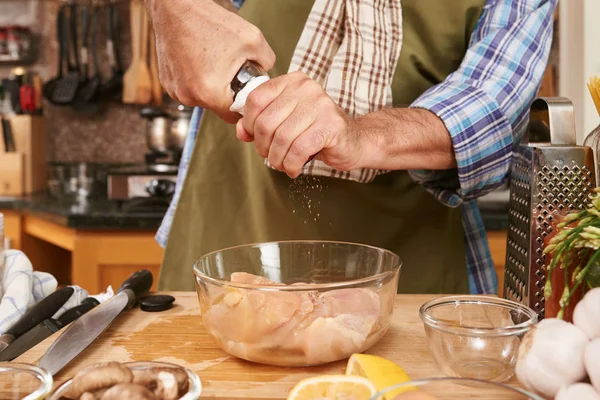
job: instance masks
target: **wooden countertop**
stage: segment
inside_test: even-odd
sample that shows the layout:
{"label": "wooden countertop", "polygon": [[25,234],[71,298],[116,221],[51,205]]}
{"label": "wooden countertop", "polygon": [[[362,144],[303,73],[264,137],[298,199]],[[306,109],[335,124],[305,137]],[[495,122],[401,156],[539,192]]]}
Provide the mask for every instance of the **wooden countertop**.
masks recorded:
{"label": "wooden countertop", "polygon": [[[123,362],[132,361],[162,361],[176,363],[190,368],[200,376],[203,384],[202,398],[237,399],[285,399],[290,389],[301,379],[319,374],[344,374],[346,361],[310,368],[281,368],[250,363],[227,355],[215,345],[204,330],[200,316],[196,294],[192,292],[171,293],[176,299],[174,307],[169,311],[158,313],[148,313],[135,309],[124,313],[89,347],[54,378],[58,385],[72,376],[76,371],[89,364],[111,360]],[[435,297],[431,295],[397,295],[392,324],[388,332],[368,353],[382,356],[397,362],[414,379],[444,375],[433,359],[426,345],[424,329],[418,314],[419,307],[425,302]],[[36,363],[57,336],[54,335],[18,358],[14,362]],[[508,384],[519,385],[514,377]]]}

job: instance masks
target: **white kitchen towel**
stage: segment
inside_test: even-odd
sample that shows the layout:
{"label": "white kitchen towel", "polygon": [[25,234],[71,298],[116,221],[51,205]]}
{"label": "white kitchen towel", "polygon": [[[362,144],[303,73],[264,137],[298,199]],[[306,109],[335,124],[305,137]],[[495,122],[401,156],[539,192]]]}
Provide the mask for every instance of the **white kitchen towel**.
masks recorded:
{"label": "white kitchen towel", "polygon": [[[57,286],[57,281],[51,274],[34,270],[29,258],[23,252],[16,250],[7,250],[0,254],[4,262],[0,262],[2,269],[0,276],[2,280],[0,286],[0,334],[5,332],[9,328],[24,314],[27,309],[56,290]],[[78,286],[74,286],[75,292],[67,302],[54,316],[56,318],[69,309],[80,304],[88,295],[86,291]]]}

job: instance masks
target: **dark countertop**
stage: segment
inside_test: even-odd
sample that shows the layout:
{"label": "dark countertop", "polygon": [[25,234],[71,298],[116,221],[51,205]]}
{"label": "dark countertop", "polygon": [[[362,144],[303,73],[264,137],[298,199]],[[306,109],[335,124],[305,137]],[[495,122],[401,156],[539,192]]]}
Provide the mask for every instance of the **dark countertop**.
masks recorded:
{"label": "dark countertop", "polygon": [[159,227],[166,210],[166,203],[148,205],[142,208],[138,204],[137,210],[132,208],[133,204],[123,204],[105,199],[90,200],[85,203],[79,203],[75,200],[57,199],[49,195],[39,195],[17,198],[0,197],[0,210],[16,210],[29,215],[34,215],[67,227],[80,230],[139,230],[156,231]]}
{"label": "dark countertop", "polygon": [[[149,205],[142,209],[138,208],[134,210],[130,205],[121,205],[117,202],[104,199],[98,200],[91,200],[86,204],[79,204],[75,201],[59,200],[48,195],[39,195],[20,198],[14,198],[0,197],[0,209],[14,209],[32,215],[37,215],[43,218],[73,229],[86,230],[141,230],[156,231],[159,227],[166,210],[167,205],[164,201],[161,205]],[[508,226],[508,203],[509,195],[508,190],[499,190],[482,197],[479,201],[482,216],[486,230],[506,230]]]}

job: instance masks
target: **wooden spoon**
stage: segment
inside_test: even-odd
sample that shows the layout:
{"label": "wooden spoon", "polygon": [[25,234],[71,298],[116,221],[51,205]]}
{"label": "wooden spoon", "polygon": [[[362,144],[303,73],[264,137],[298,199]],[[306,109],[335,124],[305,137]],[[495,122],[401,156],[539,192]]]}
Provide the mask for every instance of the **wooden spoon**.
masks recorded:
{"label": "wooden spoon", "polygon": [[159,79],[158,68],[158,63],[156,51],[156,46],[154,30],[150,27],[150,69],[152,80],[152,95],[154,104],[160,106],[162,105],[162,100],[163,90]]}
{"label": "wooden spoon", "polygon": [[130,5],[131,42],[132,50],[132,61],[123,78],[123,93],[122,97],[123,103],[135,103],[136,98],[137,78],[139,68],[140,56],[139,58],[140,32],[140,5],[138,0],[131,0]]}
{"label": "wooden spoon", "polygon": [[148,17],[145,8],[141,7],[141,40],[140,63],[140,70],[138,71],[136,95],[136,104],[148,104],[152,102],[152,80],[147,62],[148,54],[148,36],[149,28]]}

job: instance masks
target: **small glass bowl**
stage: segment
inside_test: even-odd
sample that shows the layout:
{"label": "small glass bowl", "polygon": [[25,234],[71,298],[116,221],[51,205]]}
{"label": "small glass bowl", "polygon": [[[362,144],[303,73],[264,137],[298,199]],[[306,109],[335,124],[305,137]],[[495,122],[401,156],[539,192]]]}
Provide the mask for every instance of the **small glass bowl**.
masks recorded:
{"label": "small glass bowl", "polygon": [[53,380],[52,376],[45,370],[32,365],[19,363],[2,363],[0,366],[0,398],[8,400],[40,400],[45,399],[52,390]]}
{"label": "small glass bowl", "polygon": [[[133,370],[139,370],[151,368],[180,368],[184,369],[188,376],[189,388],[188,392],[178,400],[198,400],[202,391],[202,384],[198,375],[192,371],[179,365],[162,362],[129,362],[122,364]],[[72,378],[64,383],[55,391],[51,395],[48,400],[59,400],[72,381]]]}
{"label": "small glass bowl", "polygon": [[532,309],[515,302],[491,296],[452,296],[436,299],[426,303],[420,309],[420,316],[424,326],[430,351],[447,376],[477,379],[495,382],[502,382],[511,378],[514,374],[520,342],[524,334],[528,332],[537,321],[537,315]]}
{"label": "small glass bowl", "polygon": [[[509,386],[505,384],[465,378],[443,378],[432,378],[410,381],[395,385],[385,389],[373,396],[370,400],[402,400],[406,397],[406,400],[455,400],[474,399],[497,400],[543,400],[545,399],[521,389]],[[407,395],[412,392],[416,393],[412,397]],[[422,397],[416,397],[417,390]]]}
{"label": "small glass bowl", "polygon": [[[288,367],[319,365],[347,358],[353,353],[363,352],[375,344],[386,332],[391,322],[401,263],[398,256],[384,249],[364,245],[329,241],[286,241],[245,245],[214,252],[200,258],[193,266],[203,322],[207,332],[219,347],[231,355],[253,362]],[[245,278],[231,281],[231,276],[246,272]]]}

